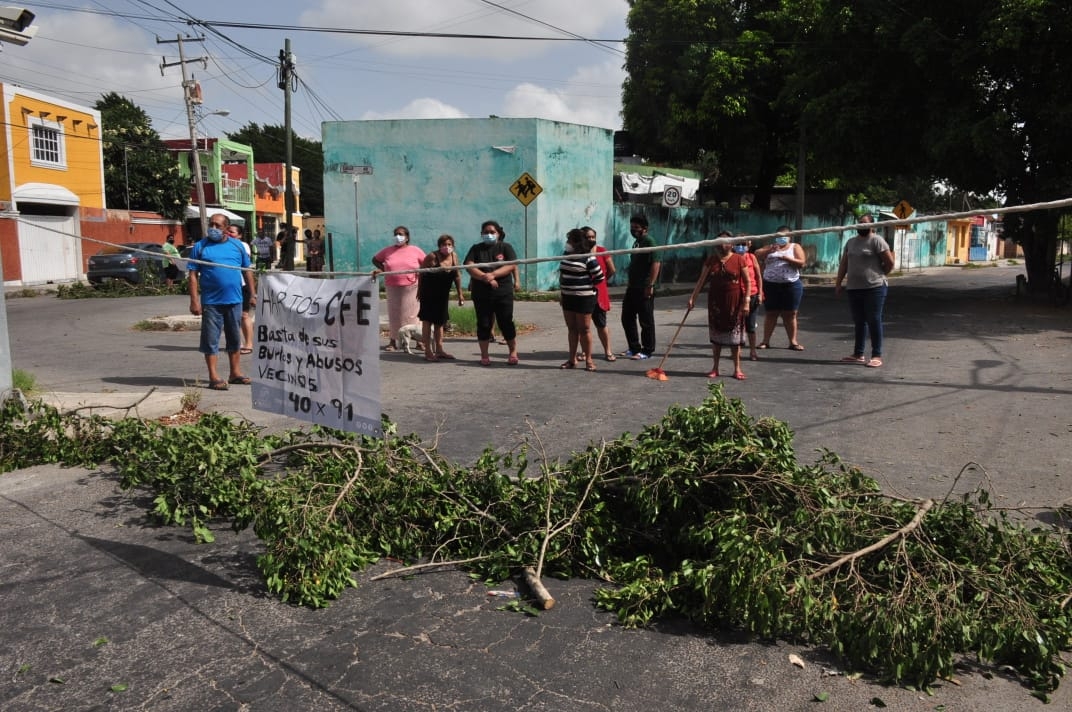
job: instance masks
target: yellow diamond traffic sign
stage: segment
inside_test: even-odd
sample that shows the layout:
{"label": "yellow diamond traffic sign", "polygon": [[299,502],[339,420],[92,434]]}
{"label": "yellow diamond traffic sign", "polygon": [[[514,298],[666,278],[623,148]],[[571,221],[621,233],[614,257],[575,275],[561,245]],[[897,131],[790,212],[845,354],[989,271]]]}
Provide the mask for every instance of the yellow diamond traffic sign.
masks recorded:
{"label": "yellow diamond traffic sign", "polygon": [[914,212],[914,208],[905,200],[902,199],[893,209],[894,214],[900,219],[906,219]]}
{"label": "yellow diamond traffic sign", "polygon": [[528,172],[524,172],[510,187],[510,192],[526,207],[542,192],[542,188]]}

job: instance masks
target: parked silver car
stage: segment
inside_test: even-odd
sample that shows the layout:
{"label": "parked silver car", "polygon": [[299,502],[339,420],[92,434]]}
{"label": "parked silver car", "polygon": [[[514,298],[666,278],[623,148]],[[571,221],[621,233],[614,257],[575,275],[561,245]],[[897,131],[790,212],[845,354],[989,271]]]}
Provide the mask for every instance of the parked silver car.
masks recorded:
{"label": "parked silver car", "polygon": [[[164,278],[164,270],[167,264],[167,259],[163,254],[162,245],[156,243],[138,242],[105,247],[97,254],[90,257],[88,261],[87,279],[91,284],[96,285],[119,279],[123,280],[131,284],[139,284],[145,282],[161,282]],[[147,254],[138,250],[148,251],[155,254]]]}

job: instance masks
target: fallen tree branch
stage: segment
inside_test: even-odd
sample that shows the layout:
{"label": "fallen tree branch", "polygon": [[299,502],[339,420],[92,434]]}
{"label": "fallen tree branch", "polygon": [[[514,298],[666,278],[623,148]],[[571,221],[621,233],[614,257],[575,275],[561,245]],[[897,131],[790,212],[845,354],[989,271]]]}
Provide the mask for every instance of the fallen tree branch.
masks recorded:
{"label": "fallen tree branch", "polygon": [[549,610],[555,605],[555,601],[548,591],[541,582],[535,571],[532,567],[524,567],[522,570],[522,577],[523,581],[538,602],[541,606],[543,610]]}
{"label": "fallen tree branch", "polygon": [[[844,556],[808,575],[806,579],[810,581],[821,577],[847,563],[852,562],[868,554],[883,548],[892,542],[903,537],[919,526],[927,512],[935,505],[934,499],[926,499],[910,522],[882,539],[868,546]],[[792,596],[798,588],[794,585],[788,589],[787,593]]]}
{"label": "fallen tree branch", "polygon": [[484,555],[465,559],[435,562],[431,562],[404,567],[383,573],[370,578],[369,581],[376,581],[402,575],[407,575],[429,569],[458,566],[483,560],[490,557]]}
{"label": "fallen tree branch", "polygon": [[133,403],[127,406],[95,405],[83,405],[61,413],[61,415],[75,415],[84,410],[110,409],[117,410],[121,410],[127,413],[135,409],[151,395],[157,390],[157,386],[152,386],[146,393]]}

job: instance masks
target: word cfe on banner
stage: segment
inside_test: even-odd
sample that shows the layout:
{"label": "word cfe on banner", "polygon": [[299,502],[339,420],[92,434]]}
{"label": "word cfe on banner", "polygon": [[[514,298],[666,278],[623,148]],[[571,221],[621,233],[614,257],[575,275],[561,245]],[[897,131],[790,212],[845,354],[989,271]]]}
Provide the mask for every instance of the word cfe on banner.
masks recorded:
{"label": "word cfe on banner", "polygon": [[258,287],[252,396],[253,408],[284,415],[349,432],[382,437],[379,358],[379,302],[377,286],[370,276],[335,279],[316,279],[285,273],[269,273],[258,279]]}

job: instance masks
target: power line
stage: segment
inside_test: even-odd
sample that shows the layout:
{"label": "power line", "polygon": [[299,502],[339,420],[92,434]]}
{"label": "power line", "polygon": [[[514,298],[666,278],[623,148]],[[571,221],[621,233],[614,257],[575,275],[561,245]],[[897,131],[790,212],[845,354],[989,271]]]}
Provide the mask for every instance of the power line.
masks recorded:
{"label": "power line", "polygon": [[613,43],[624,43],[625,39],[598,39],[578,37],[564,37],[503,35],[482,33],[446,33],[411,31],[381,30],[365,30],[361,29],[290,25],[280,25],[264,23],[246,23],[210,20],[192,23],[207,29],[225,27],[236,29],[269,30],[291,32],[305,32],[333,34],[419,38],[494,40],[557,42]]}

